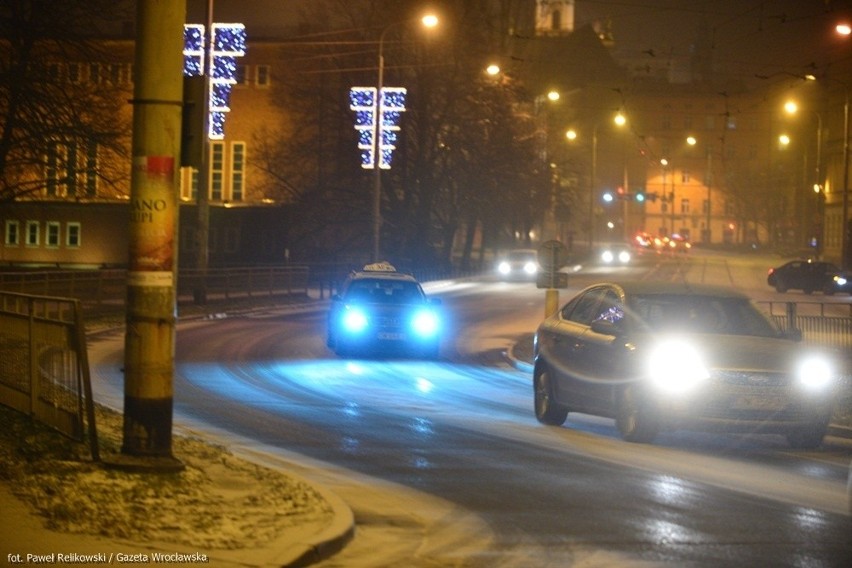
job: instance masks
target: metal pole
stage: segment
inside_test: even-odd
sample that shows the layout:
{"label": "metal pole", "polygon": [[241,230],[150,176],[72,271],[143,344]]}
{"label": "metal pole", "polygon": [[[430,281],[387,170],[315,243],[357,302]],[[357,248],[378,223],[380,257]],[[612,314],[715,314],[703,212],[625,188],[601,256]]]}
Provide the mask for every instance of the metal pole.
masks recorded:
{"label": "metal pole", "polygon": [[594,211],[595,201],[595,184],[597,160],[598,128],[597,124],[593,127],[592,148],[592,155],[590,183],[589,208],[589,252],[591,255],[593,248],[595,225]]}
{"label": "metal pole", "polygon": [[849,182],[849,92],[848,87],[845,87],[844,118],[843,169],[842,202],[842,210],[841,227],[842,231],[841,252],[840,266],[845,270],[849,268],[849,229],[848,208],[849,190],[848,186]]}
{"label": "metal pole", "polygon": [[376,94],[376,116],[374,117],[376,126],[374,134],[373,147],[374,186],[373,191],[373,245],[372,260],[377,263],[380,259],[380,237],[382,220],[381,215],[381,149],[382,127],[382,106],[383,98],[382,94],[384,78],[384,64],[383,49],[385,34],[390,27],[386,27],[381,34],[379,42],[377,87]]}
{"label": "metal pole", "polygon": [[707,152],[707,170],[705,178],[707,189],[706,233],[706,244],[709,245],[712,243],[712,232],[711,228],[712,216],[711,188],[712,184],[712,152],[708,147]]}
{"label": "metal pole", "polygon": [[125,373],[123,445],[116,466],[174,471],[184,467],[171,453],[173,400],[173,378],[176,308],[176,279],[180,145],[182,107],[183,29],[186,12],[185,0],[140,0],[137,7],[138,30],[135,63],[138,77],[134,84],[131,189],[129,229],[129,267],[128,271],[124,369]]}
{"label": "metal pole", "polygon": [[202,123],[201,142],[202,146],[201,163],[197,176],[196,217],[195,246],[197,255],[195,265],[197,272],[196,284],[193,290],[194,303],[198,305],[205,305],[207,301],[207,272],[209,265],[209,225],[210,219],[209,196],[210,177],[209,172],[210,147],[209,136],[209,119],[211,64],[211,54],[213,14],[213,6],[214,0],[208,0],[206,11],[204,39],[204,52],[202,64],[203,87],[202,106]]}

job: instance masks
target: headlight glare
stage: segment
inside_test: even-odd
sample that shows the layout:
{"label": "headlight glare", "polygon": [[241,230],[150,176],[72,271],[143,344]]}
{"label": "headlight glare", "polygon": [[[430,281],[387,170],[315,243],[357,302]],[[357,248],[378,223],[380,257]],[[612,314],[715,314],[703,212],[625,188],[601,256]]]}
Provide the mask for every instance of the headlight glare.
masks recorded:
{"label": "headlight glare", "polygon": [[619,261],[622,263],[627,263],[630,261],[631,257],[630,253],[627,251],[621,251],[619,254]]}
{"label": "headlight glare", "polygon": [[810,356],[802,361],[799,365],[797,371],[797,377],[800,384],[810,389],[823,389],[832,381],[833,371],[831,364],[825,358],[817,356]]}
{"label": "headlight glare", "polygon": [[356,308],[348,308],[343,315],[342,321],[344,329],[352,333],[357,333],[362,331],[368,326],[368,320],[364,312]]}
{"label": "headlight glare", "polygon": [[601,258],[605,263],[610,263],[614,260],[614,256],[612,252],[608,250],[602,253]]}
{"label": "headlight glare", "polygon": [[511,269],[511,267],[509,263],[504,261],[499,263],[498,268],[498,272],[505,275],[510,273]]}
{"label": "headlight glare", "polygon": [[524,264],[524,270],[526,273],[531,275],[536,273],[537,272],[537,268],[536,263],[535,263],[531,261]]}
{"label": "headlight glare", "polygon": [[690,389],[700,382],[709,378],[709,372],[703,362],[700,353],[689,343],[678,340],[667,340],[656,345],[650,354],[649,362],[649,374],[653,383],[660,388],[672,392],[682,392]]}
{"label": "headlight glare", "polygon": [[411,321],[412,330],[419,336],[424,337],[430,337],[435,335],[439,328],[439,318],[433,311],[427,310],[422,310],[415,313]]}

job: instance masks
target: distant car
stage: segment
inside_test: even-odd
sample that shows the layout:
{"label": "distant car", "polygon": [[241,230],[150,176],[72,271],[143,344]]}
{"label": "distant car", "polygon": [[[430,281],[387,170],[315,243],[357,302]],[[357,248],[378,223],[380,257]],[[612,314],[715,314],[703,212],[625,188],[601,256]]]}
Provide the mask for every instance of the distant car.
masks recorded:
{"label": "distant car", "polygon": [[669,250],[678,253],[686,253],[690,251],[692,247],[691,242],[687,238],[682,235],[675,233],[670,236],[665,242]]}
{"label": "distant car", "polygon": [[537,258],[537,251],[533,249],[515,249],[507,252],[499,257],[497,261],[496,268],[498,275],[505,280],[535,280],[539,271],[539,266]]}
{"label": "distant car", "polygon": [[650,443],[662,429],[718,430],[735,432],[783,434],[794,448],[818,447],[826,433],[840,376],[835,354],[802,345],[800,332],[783,333],[744,295],[731,289],[682,283],[632,282],[595,284],[583,290],[538,327],[535,337],[533,383],[535,416],[547,425],[562,425],[571,411],[614,418],[624,440]]}
{"label": "distant car", "polygon": [[390,263],[382,262],[366,265],[362,270],[351,273],[342,285],[339,294],[333,295],[328,316],[327,346],[340,355],[351,355],[387,352],[422,355],[428,357],[437,357],[439,350],[441,319],[438,309],[441,303],[439,299],[429,299],[416,279],[411,275],[398,272]]}
{"label": "distant car", "polygon": [[820,291],[827,295],[832,295],[839,292],[852,293],[852,284],[847,276],[841,272],[840,268],[830,262],[806,260],[795,260],[778,267],[772,268],[768,271],[767,280],[768,285],[774,287],[778,292],[783,293],[792,289],[802,290],[806,294],[811,294],[815,291]]}
{"label": "distant car", "polygon": [[598,262],[609,265],[626,265],[630,263],[633,257],[633,251],[629,245],[620,243],[614,243],[602,246],[598,256]]}

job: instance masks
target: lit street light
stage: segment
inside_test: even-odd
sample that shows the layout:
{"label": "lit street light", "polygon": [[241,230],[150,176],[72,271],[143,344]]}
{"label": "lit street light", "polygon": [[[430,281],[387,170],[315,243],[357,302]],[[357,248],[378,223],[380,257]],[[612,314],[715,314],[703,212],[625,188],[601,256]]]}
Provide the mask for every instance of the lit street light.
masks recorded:
{"label": "lit street light", "polygon": [[[374,198],[373,207],[373,250],[372,257],[373,261],[380,261],[380,237],[382,220],[381,215],[381,150],[382,126],[381,121],[383,116],[382,111],[384,100],[383,92],[384,82],[384,44],[387,32],[393,27],[405,24],[409,21],[399,21],[385,27],[380,35],[378,46],[378,66],[376,100],[376,127],[373,137]],[[438,17],[432,14],[427,14],[420,19],[422,25],[427,28],[432,28],[438,25]]]}

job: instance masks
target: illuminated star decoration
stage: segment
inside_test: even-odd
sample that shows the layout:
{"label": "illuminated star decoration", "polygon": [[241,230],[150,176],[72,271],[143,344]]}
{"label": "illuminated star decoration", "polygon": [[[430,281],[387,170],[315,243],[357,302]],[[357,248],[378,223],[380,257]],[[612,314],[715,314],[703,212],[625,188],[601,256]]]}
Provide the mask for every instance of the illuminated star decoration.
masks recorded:
{"label": "illuminated star decoration", "polygon": [[[220,140],[224,138],[225,113],[230,112],[229,103],[231,88],[236,83],[237,57],[245,56],[246,44],[246,32],[243,24],[225,24],[213,23],[212,28],[212,36],[209,66],[209,108],[208,137],[212,140]],[[184,76],[203,75],[204,67],[203,62],[205,43],[205,26],[200,24],[185,24],[184,29]]]}
{"label": "illuminated star decoration", "polygon": [[[384,169],[390,169],[392,156],[398,136],[401,113],[405,111],[406,88],[386,87],[382,88],[382,95],[378,113],[376,107],[377,100],[375,87],[351,87],[350,92],[350,109],[355,112],[355,128],[358,133],[358,147],[361,153],[362,168],[371,169],[375,168],[374,149],[374,140],[378,129],[379,143],[379,168]],[[380,120],[375,119],[378,114]]]}

